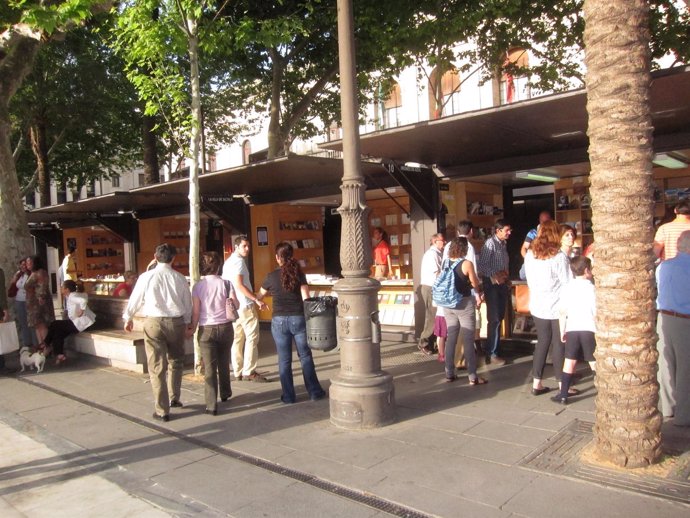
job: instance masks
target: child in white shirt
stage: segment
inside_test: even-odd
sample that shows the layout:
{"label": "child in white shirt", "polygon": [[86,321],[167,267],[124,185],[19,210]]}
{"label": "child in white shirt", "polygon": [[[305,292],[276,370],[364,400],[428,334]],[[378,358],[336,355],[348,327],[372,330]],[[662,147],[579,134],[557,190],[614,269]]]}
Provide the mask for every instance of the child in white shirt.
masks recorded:
{"label": "child in white shirt", "polygon": [[565,286],[561,294],[559,323],[563,341],[565,342],[565,357],[561,381],[561,391],[552,400],[566,405],[568,401],[568,392],[579,354],[581,350],[585,360],[589,362],[591,368],[595,372],[596,364],[593,354],[596,346],[595,334],[596,330],[595,324],[596,316],[595,288],[592,279],[592,267],[591,260],[584,256],[576,256],[570,261],[570,266],[575,278]]}

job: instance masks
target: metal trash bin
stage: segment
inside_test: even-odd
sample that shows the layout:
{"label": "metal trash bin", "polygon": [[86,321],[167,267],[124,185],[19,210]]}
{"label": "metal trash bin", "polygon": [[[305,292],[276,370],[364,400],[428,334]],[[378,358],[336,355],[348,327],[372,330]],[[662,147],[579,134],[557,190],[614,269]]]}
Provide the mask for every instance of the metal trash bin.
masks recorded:
{"label": "metal trash bin", "polygon": [[337,347],[336,321],[337,297],[329,296],[307,298],[303,303],[306,323],[307,344],[311,349],[323,351],[329,351]]}

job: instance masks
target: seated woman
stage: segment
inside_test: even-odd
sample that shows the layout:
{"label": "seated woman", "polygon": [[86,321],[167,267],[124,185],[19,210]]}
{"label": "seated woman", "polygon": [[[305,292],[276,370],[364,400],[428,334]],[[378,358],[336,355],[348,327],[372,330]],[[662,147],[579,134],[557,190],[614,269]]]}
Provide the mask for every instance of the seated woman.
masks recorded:
{"label": "seated woman", "polygon": [[54,320],[49,326],[47,335],[44,342],[39,345],[39,349],[43,350],[46,355],[53,351],[57,354],[56,366],[66,361],[66,357],[64,354],[64,341],[67,336],[81,332],[92,325],[95,321],[95,314],[87,307],[87,295],[83,293],[78,293],[76,281],[71,280],[64,281],[61,289],[61,293],[66,302],[67,320]]}
{"label": "seated woman", "polygon": [[124,282],[117,285],[113,292],[113,297],[125,298],[129,298],[132,292],[135,283],[137,279],[137,274],[132,271],[125,271],[124,274]]}

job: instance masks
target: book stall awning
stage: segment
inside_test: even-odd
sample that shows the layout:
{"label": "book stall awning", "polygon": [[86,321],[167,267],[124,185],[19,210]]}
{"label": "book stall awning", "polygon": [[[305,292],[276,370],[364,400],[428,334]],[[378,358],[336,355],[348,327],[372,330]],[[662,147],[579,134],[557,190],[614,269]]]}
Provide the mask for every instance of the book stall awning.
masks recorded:
{"label": "book stall awning", "polygon": [[[499,106],[383,130],[361,136],[360,149],[364,156],[435,166],[441,175],[450,178],[464,178],[546,168],[555,168],[550,172],[558,177],[575,176],[588,173],[586,93],[583,88]],[[678,67],[653,72],[650,94],[650,104],[654,129],[654,151],[658,153],[677,151],[688,153],[690,149],[690,67]],[[322,144],[321,149],[342,150],[341,140]],[[525,183],[512,176],[513,183]]]}

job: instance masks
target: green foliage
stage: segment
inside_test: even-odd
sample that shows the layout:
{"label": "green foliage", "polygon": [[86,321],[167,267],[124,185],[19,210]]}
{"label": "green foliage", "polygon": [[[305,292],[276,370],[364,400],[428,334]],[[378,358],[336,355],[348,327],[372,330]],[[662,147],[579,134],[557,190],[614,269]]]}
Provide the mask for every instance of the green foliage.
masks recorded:
{"label": "green foliage", "polygon": [[8,28],[15,24],[22,23],[42,32],[45,38],[50,36],[57,31],[65,30],[68,26],[82,23],[91,16],[94,8],[107,3],[102,0],[68,0],[49,2],[37,0],[6,0],[0,7],[0,26],[4,29]]}
{"label": "green foliage", "polygon": [[[120,173],[122,169],[132,167],[141,156],[141,122],[134,90],[124,76],[121,62],[93,31],[87,28],[79,28],[66,35],[64,40],[47,43],[39,52],[32,71],[10,104],[15,135],[22,133],[26,135],[30,126],[40,124],[45,127],[49,146],[58,141],[50,155],[50,169],[53,180],[78,188],[95,179]],[[17,165],[18,174],[25,182],[31,177],[36,166],[34,158],[27,145]]]}
{"label": "green foliage", "polygon": [[170,155],[189,156],[189,140],[192,121],[190,83],[190,66],[188,52],[188,36],[183,15],[193,15],[199,18],[200,48],[201,99],[207,152],[232,141],[243,124],[239,123],[228,115],[237,100],[229,90],[231,80],[227,70],[227,59],[223,20],[216,18],[213,1],[183,1],[133,0],[122,5],[119,10],[117,25],[112,34],[111,44],[126,63],[125,72],[145,104],[146,114],[157,115],[161,122],[157,128],[157,132],[166,144]]}

